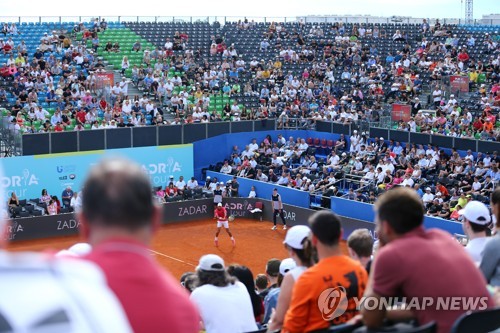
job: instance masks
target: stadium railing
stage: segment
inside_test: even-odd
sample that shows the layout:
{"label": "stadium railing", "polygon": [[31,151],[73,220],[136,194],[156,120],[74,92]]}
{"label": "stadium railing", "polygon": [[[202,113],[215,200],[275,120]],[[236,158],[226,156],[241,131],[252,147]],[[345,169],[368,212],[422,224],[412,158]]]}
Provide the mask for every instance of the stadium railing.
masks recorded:
{"label": "stadium railing", "polygon": [[[62,23],[69,23],[90,22],[96,19],[104,19],[108,22],[118,23],[129,22],[164,22],[187,23],[203,22],[212,23],[218,22],[222,24],[241,21],[247,19],[259,23],[283,22],[290,23],[301,21],[305,23],[326,23],[341,22],[345,23],[386,24],[394,23],[399,24],[421,24],[424,18],[414,17],[389,16],[385,17],[356,15],[334,15],[330,16],[297,16],[293,17],[279,16],[272,17],[256,16],[249,16],[245,17],[241,16],[0,16],[0,22],[10,23],[25,24]],[[485,25],[491,26],[500,24],[499,19],[495,18],[485,18],[468,21],[462,18],[438,18],[442,24],[463,25],[465,24],[474,26]],[[426,18],[431,25],[435,22],[436,18]]]}
{"label": "stadium railing", "polygon": [[[220,135],[247,132],[263,132],[276,130],[276,119],[271,119],[263,120],[232,122],[219,122],[203,124],[195,124],[137,127],[112,129],[106,129],[49,133],[26,134],[22,135],[22,146],[20,150],[24,156],[58,153],[136,147],[140,147],[191,143]],[[383,137],[384,139],[425,145],[432,144],[443,148],[487,152],[500,151],[500,142],[457,138],[446,136],[425,134],[371,127],[369,131],[369,137]],[[322,133],[343,134],[348,138],[354,130],[359,128],[359,125],[317,121],[316,132]]]}
{"label": "stadium railing", "polygon": [[[348,216],[351,218],[358,220],[371,222],[375,221],[375,215],[373,205],[361,202],[335,197],[331,197],[331,210],[341,216]],[[424,226],[427,228],[438,228],[447,231],[452,235],[463,234],[462,223],[429,216],[424,216]]]}

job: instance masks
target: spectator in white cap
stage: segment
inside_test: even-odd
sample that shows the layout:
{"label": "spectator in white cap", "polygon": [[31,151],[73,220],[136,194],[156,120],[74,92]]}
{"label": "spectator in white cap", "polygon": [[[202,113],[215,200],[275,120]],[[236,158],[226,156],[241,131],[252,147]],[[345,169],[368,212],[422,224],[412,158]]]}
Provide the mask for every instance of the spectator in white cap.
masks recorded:
{"label": "spectator in white cap", "polygon": [[422,200],[424,204],[426,207],[431,204],[432,204],[433,200],[434,200],[434,196],[431,192],[431,188],[430,187],[426,187],[425,192],[422,197]]}
{"label": "spectator in white cap", "polygon": [[388,148],[387,144],[382,136],[379,140],[378,153],[381,154],[385,154]]}
{"label": "spectator in white cap", "polygon": [[92,251],[92,247],[90,244],[86,243],[77,243],[73,245],[68,249],[62,250],[57,253],[56,256],[61,257],[82,257],[88,254]]}
{"label": "spectator in white cap", "polygon": [[257,330],[250,296],[245,286],[234,277],[232,277],[226,272],[224,262],[222,258],[214,254],[209,254],[201,257],[196,270],[197,278],[197,282],[196,287],[191,294],[191,299],[197,306],[200,312],[202,322],[206,333],[223,333],[248,332]]}
{"label": "spectator in white cap", "polygon": [[354,130],[353,133],[350,138],[350,146],[349,151],[352,153],[357,152],[359,149],[359,145],[361,137],[360,136],[357,130]]}
{"label": "spectator in white cap", "polygon": [[472,258],[475,263],[479,265],[481,261],[484,248],[488,239],[486,232],[491,221],[491,217],[489,209],[482,202],[476,201],[470,201],[465,207],[459,211],[459,215],[463,216],[463,229],[469,241],[465,248]]}
{"label": "spectator in white cap", "polygon": [[449,101],[448,99],[448,104],[452,105],[456,105],[454,104],[458,102],[457,101],[455,98],[454,94],[451,94],[450,97]]}
{"label": "spectator in white cap", "polygon": [[[291,228],[288,232],[283,243],[288,251],[290,258],[284,260],[280,266],[280,271],[284,276],[281,285],[281,290],[279,294],[275,313],[271,321],[268,326],[271,331],[279,329],[282,327],[286,313],[289,307],[293,289],[295,282],[305,270],[314,264],[314,254],[310,238],[311,236],[311,231],[309,227],[304,225],[298,225]],[[283,263],[291,258],[296,265],[287,272],[282,271]]]}
{"label": "spectator in white cap", "polygon": [[[482,259],[479,267],[489,284],[495,287],[500,287],[500,216],[500,190],[498,187],[493,193],[491,197],[491,201],[490,205],[492,209],[493,215],[496,219],[496,235],[490,238],[486,245],[484,247],[482,255]],[[497,294],[500,290],[497,288]]]}

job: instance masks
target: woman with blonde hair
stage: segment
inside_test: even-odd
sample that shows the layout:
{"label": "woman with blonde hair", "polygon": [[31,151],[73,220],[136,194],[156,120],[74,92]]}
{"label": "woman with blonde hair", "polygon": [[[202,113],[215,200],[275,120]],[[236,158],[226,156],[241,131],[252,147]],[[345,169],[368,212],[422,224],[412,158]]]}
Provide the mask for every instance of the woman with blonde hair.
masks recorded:
{"label": "woman with blonde hair", "polygon": [[121,67],[121,74],[124,75],[126,70],[130,67],[130,64],[127,56],[124,56],[122,60]]}

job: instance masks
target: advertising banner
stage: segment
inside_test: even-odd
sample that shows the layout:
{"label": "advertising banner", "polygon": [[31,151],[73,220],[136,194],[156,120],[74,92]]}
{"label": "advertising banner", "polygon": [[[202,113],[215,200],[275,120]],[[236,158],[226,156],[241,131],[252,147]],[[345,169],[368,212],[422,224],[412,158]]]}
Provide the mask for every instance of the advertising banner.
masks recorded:
{"label": "advertising banner", "polygon": [[469,91],[469,79],[467,76],[463,76],[453,75],[454,76],[450,76],[450,81],[451,93],[461,92],[464,93],[468,93]]}
{"label": "advertising banner", "polygon": [[392,106],[392,110],[391,114],[392,118],[392,121],[402,121],[407,122],[410,120],[411,114],[411,107],[410,105],[400,104],[393,104]]}
{"label": "advertising banner", "polygon": [[101,86],[101,87],[110,86],[110,85],[113,86],[114,84],[114,73],[112,72],[109,72],[105,73],[96,73],[95,75],[97,79]]}
{"label": "advertising banner", "polygon": [[[73,213],[50,216],[45,216],[15,219],[10,222],[7,235],[8,241],[20,241],[53,237],[78,235],[80,223]],[[163,205],[163,224],[179,223],[197,220],[212,219],[214,210],[213,198],[208,199],[202,199],[167,203]],[[272,201],[252,198],[224,198],[223,203],[229,214],[239,218],[243,218],[260,220],[260,216],[251,212],[255,207],[255,205],[258,201],[263,203],[262,217],[264,221],[272,221],[273,217]],[[284,214],[288,226],[301,225],[307,225],[309,217],[316,211],[310,209],[284,204]],[[367,228],[373,233],[374,227],[373,223],[342,217],[342,226],[344,230],[344,238],[347,238],[353,230],[360,228]]]}
{"label": "advertising banner", "polygon": [[61,214],[57,215],[51,215],[29,218],[13,219],[9,224],[7,237],[9,241],[16,241],[36,239],[51,237],[77,235],[78,231],[79,223],[76,219],[73,214]]}
{"label": "advertising banner", "polygon": [[4,175],[1,179],[2,188],[8,196],[13,190],[20,199],[40,198],[42,189],[46,189],[50,195],[56,195],[60,198],[62,192],[67,186],[71,186],[74,190],[79,191],[90,167],[99,162],[102,158],[118,156],[130,159],[142,165],[143,169],[150,177],[153,186],[165,186],[171,174],[177,180],[181,175],[188,179],[193,175],[193,148],[191,143],[185,145],[163,146],[139,148],[131,148],[100,151],[28,156],[1,159]]}

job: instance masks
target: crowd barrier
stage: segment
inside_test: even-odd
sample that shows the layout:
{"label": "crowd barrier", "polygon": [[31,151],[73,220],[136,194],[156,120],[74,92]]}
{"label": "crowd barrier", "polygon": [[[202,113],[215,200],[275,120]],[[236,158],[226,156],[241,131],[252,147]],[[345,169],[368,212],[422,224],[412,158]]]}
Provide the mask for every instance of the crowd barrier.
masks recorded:
{"label": "crowd barrier", "polygon": [[[248,197],[251,187],[254,186],[258,198],[270,199],[274,188],[278,188],[278,192],[281,196],[283,203],[292,204],[301,207],[309,207],[310,203],[310,196],[308,192],[303,191],[273,184],[245,178],[238,177],[239,189],[239,197]],[[207,176],[213,177],[217,177],[218,180],[224,182],[224,183],[233,178],[233,176],[211,171],[207,171]]]}
{"label": "crowd barrier", "polygon": [[[392,130],[384,128],[370,127],[369,132],[371,138],[378,137],[382,137],[386,140],[391,140],[402,142],[409,142],[417,144],[422,144],[426,145],[430,144],[449,149],[454,148],[465,151],[470,150],[478,152],[487,152],[500,151],[500,142],[469,139],[455,138],[450,136],[438,135],[434,135],[423,133],[415,133],[406,131]],[[353,131],[358,129],[357,125],[349,124],[345,125],[340,123],[318,121],[316,125],[316,131],[321,132],[343,134],[349,137]]]}
{"label": "crowd barrier", "polygon": [[50,195],[56,195],[61,199],[62,192],[67,186],[71,186],[74,190],[79,191],[85,179],[90,167],[104,157],[119,156],[128,158],[140,164],[150,177],[153,186],[165,186],[171,174],[176,180],[181,175],[187,178],[193,176],[193,144],[181,145],[135,148],[72,153],[16,157],[2,159],[3,177],[0,177],[2,186],[6,194],[10,196],[10,192],[15,192],[19,199],[26,199],[39,198],[44,187]]}
{"label": "crowd barrier", "polygon": [[124,148],[188,144],[211,137],[231,133],[269,131],[275,129],[275,119],[230,122],[218,122],[203,124],[194,124],[136,127],[109,129],[74,131],[50,133],[23,134],[22,139],[22,152],[24,156],[46,154]]}
{"label": "crowd barrier", "polygon": [[[195,124],[139,127],[48,133],[26,134],[22,135],[22,152],[24,156],[57,153],[138,147],[173,145],[199,142],[214,137],[232,134],[253,132],[252,136],[264,138],[270,132],[285,132],[294,137],[299,136],[299,132],[314,132],[310,136],[318,137],[327,133],[338,135],[343,134],[349,137],[354,130],[361,130],[357,125],[318,121],[316,125],[316,131],[287,130],[281,131],[275,131],[276,123],[274,119],[263,120],[232,122],[219,122],[203,124]],[[370,137],[383,137],[387,140],[391,139],[402,142],[410,142],[418,144],[431,144],[450,149],[454,147],[459,150],[470,150],[485,152],[500,151],[500,142],[457,138],[447,136],[426,134],[372,127],[369,129]]]}
{"label": "crowd barrier", "polygon": [[[387,17],[382,16],[360,15],[331,15],[297,16],[291,17],[281,16],[277,17],[249,16],[107,16],[78,16],[1,16],[0,19],[2,23],[16,23],[20,25],[50,24],[51,26],[58,23],[66,29],[68,23],[72,25],[80,22],[88,24],[96,19],[105,19],[108,24],[108,26],[112,28],[117,25],[130,22],[155,23],[190,23],[201,24],[206,23],[223,25],[245,20],[253,21],[257,23],[268,23],[275,22],[296,23],[300,21],[307,23],[327,23],[342,22],[346,24],[393,24],[398,23],[417,24],[421,24],[424,18],[416,17],[391,16]],[[493,15],[493,17],[484,17],[480,19],[448,18],[439,18],[443,24],[460,25],[467,24],[470,28],[494,26],[500,24],[500,20]],[[434,22],[436,18],[425,17],[430,22]]]}
{"label": "crowd barrier", "polygon": [[[26,218],[21,218],[11,221],[8,232],[7,237],[10,241],[21,241],[53,237],[77,235],[80,223],[76,216],[72,213],[52,216],[46,216]],[[214,208],[213,199],[200,199],[196,200],[167,203],[163,205],[163,224],[180,223],[188,221],[212,218]],[[256,202],[263,202],[262,219],[268,221],[272,221],[273,211],[270,200],[246,198],[225,198],[223,202],[229,214],[236,216],[236,224],[238,218],[255,218],[257,222],[260,218],[250,211],[254,209]],[[310,209],[285,204],[284,209],[285,217],[288,225],[290,226],[307,224],[308,218],[315,212]],[[353,230],[360,228],[368,228],[373,234],[374,228],[374,224],[349,218],[343,218],[342,223],[344,230],[344,237],[347,238]]]}
{"label": "crowd barrier", "polygon": [[[331,210],[341,216],[348,216],[351,218],[372,223],[374,226],[375,222],[375,213],[372,204],[365,203],[336,197],[331,197]],[[463,234],[462,224],[458,222],[443,219],[429,216],[425,216],[424,221],[424,227],[428,229],[431,228],[438,228],[446,231],[453,235],[456,234]]]}

